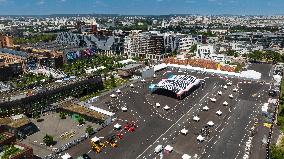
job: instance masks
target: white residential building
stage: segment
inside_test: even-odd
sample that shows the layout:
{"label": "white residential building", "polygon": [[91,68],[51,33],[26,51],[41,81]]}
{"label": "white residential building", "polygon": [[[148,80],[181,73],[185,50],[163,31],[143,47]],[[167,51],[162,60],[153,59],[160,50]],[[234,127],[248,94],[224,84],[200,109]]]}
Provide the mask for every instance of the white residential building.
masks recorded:
{"label": "white residential building", "polygon": [[197,47],[197,49],[195,53],[196,55],[196,57],[201,58],[210,58],[211,53],[212,54],[215,54],[216,50],[215,52],[215,47],[214,45],[206,44],[198,44]]}
{"label": "white residential building", "polygon": [[193,36],[186,36],[188,37],[181,38],[179,41],[179,45],[178,49],[180,53],[189,53],[191,49],[191,47],[195,44],[197,44],[197,39],[192,37]]}

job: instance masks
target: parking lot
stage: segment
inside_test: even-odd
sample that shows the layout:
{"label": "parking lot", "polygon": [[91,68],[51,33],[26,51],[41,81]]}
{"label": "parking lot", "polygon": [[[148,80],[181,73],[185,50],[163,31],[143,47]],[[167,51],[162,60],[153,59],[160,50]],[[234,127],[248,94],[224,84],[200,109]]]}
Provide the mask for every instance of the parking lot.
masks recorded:
{"label": "parking lot", "polygon": [[[221,76],[213,75],[205,73],[200,73],[188,71],[164,70],[157,74],[157,78],[148,79],[144,82],[139,81],[132,87],[128,86],[122,89],[120,94],[115,99],[108,96],[102,98],[97,102],[116,111],[117,118],[118,119],[95,135],[98,137],[103,137],[120,132],[124,135],[122,140],[118,140],[118,148],[105,147],[101,153],[97,154],[90,148],[89,141],[84,142],[78,146],[72,148],[67,152],[75,157],[85,153],[89,154],[93,158],[106,158],[110,159],[123,158],[160,158],[160,157],[172,159],[180,158],[185,154],[199,158],[241,158],[245,153],[245,145],[251,135],[251,129],[254,125],[261,114],[261,107],[268,99],[268,91],[270,87],[270,83],[257,81],[253,81],[241,79],[225,78]],[[185,98],[181,100],[162,95],[151,94],[148,87],[151,83],[156,83],[162,79],[167,77],[171,74],[188,74],[196,77],[200,79],[205,79],[205,86],[199,88]],[[155,154],[154,150],[157,145],[169,146],[174,147],[171,153],[164,151]],[[123,127],[128,121],[134,121],[137,127],[133,133],[123,129]],[[122,130],[114,130],[113,125],[118,123],[122,126]],[[180,131],[184,129],[188,130],[188,135],[182,135]],[[204,137],[204,141],[200,142],[196,139],[200,135]],[[193,121],[193,116],[199,116],[200,122]],[[122,112],[121,107],[126,107],[128,112]],[[206,105],[210,109],[207,111],[202,110]],[[210,120],[215,124],[209,126],[207,125]],[[167,111],[163,109],[166,105],[170,108]],[[215,113],[218,111],[223,112],[219,116]],[[157,102],[161,105],[158,109],[156,106]],[[263,136],[259,136],[256,140],[261,140]],[[266,75],[264,80],[269,80]],[[227,85],[226,90],[223,86]],[[214,98],[215,102],[210,101]],[[227,104],[224,106],[225,100]]]}

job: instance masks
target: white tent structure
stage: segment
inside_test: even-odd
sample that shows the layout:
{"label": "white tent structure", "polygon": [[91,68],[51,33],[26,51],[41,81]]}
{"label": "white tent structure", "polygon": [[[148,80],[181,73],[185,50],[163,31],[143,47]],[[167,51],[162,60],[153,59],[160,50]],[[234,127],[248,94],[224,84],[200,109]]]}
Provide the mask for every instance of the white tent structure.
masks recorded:
{"label": "white tent structure", "polygon": [[121,90],[119,89],[117,89],[116,93],[120,94],[121,92]]}
{"label": "white tent structure", "polygon": [[169,152],[172,152],[173,148],[172,146],[168,145],[164,148],[164,149]]}
{"label": "white tent structure", "polygon": [[222,92],[220,91],[218,91],[218,95],[222,95]]}
{"label": "white tent structure", "polygon": [[198,116],[194,116],[193,119],[193,120],[198,122],[199,120],[200,122],[200,118]]}
{"label": "white tent structure", "polygon": [[227,85],[230,86],[232,85],[232,82],[228,82]]}
{"label": "white tent structure", "polygon": [[180,131],[182,133],[180,134],[187,135],[188,134],[188,130],[184,128]]}
{"label": "white tent structure", "polygon": [[232,99],[233,99],[233,95],[231,94],[228,96]]}
{"label": "white tent structure", "polygon": [[210,121],[206,124],[209,126],[214,126],[214,122],[212,121]]}
{"label": "white tent structure", "polygon": [[209,109],[208,105],[207,107],[206,105],[204,108],[203,106],[203,111],[208,111]]}
{"label": "white tent structure", "polygon": [[243,72],[238,73],[225,71],[209,69],[197,67],[195,67],[188,65],[169,64],[166,64],[164,63],[160,65],[165,65],[172,68],[174,67],[177,68],[181,68],[189,70],[201,71],[204,72],[213,73],[218,75],[222,75],[234,77],[241,77],[251,79],[260,79],[261,77],[261,73],[257,72],[253,70],[241,71]]}
{"label": "white tent structure", "polygon": [[205,138],[203,136],[199,135],[197,138],[198,141],[200,142],[204,141]]}
{"label": "white tent structure", "polygon": [[156,74],[154,74],[153,77],[156,78]]}
{"label": "white tent structure", "polygon": [[237,92],[238,90],[239,89],[235,88],[234,87],[233,92]]}
{"label": "white tent structure", "polygon": [[242,71],[239,76],[241,77],[248,78],[257,79],[261,79],[261,73],[257,72],[253,70],[248,70],[246,71]]}
{"label": "white tent structure", "polygon": [[101,138],[99,138],[95,136],[96,137],[94,137],[90,140],[95,143],[101,140],[99,139]]}
{"label": "white tent structure", "polygon": [[128,108],[127,110],[127,107],[123,107],[121,108],[123,112],[127,112]]}
{"label": "white tent structure", "polygon": [[72,157],[67,153],[66,153],[62,156],[60,157],[63,159],[71,159]]}
{"label": "white tent structure", "polygon": [[145,79],[142,79],[141,82],[145,82]]}
{"label": "white tent structure", "polygon": [[223,113],[219,110],[215,113],[219,116],[223,115],[221,114]]}
{"label": "white tent structure", "polygon": [[113,98],[114,98],[118,97],[114,94],[109,95]]}
{"label": "white tent structure", "polygon": [[161,145],[157,145],[157,146],[154,151],[156,153],[158,153],[162,151],[163,150],[163,146]]}
{"label": "white tent structure", "polygon": [[165,110],[169,110],[171,108],[167,105],[164,107],[162,108]]}
{"label": "white tent structure", "polygon": [[159,108],[161,106],[160,103],[156,103],[156,107]]}
{"label": "white tent structure", "polygon": [[132,84],[130,84],[130,87],[133,88],[135,86]]}
{"label": "white tent structure", "polygon": [[210,98],[211,102],[216,102],[216,99],[214,98]]}
{"label": "white tent structure", "polygon": [[227,89],[227,85],[224,85],[223,88],[226,89]]}
{"label": "white tent structure", "polygon": [[182,159],[191,159],[192,157],[187,154],[184,154],[182,157]]}
{"label": "white tent structure", "polygon": [[223,104],[224,106],[228,106],[228,102],[226,101],[224,101]]}
{"label": "white tent structure", "polygon": [[115,130],[116,129],[120,129],[121,127],[121,125],[117,123],[114,125]]}

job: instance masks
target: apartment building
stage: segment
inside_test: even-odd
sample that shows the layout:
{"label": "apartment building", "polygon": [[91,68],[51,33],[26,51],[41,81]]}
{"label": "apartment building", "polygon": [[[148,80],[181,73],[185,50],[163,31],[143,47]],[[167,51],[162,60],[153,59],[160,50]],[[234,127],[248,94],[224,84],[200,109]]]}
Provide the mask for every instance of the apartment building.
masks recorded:
{"label": "apartment building", "polygon": [[164,40],[163,35],[159,35],[155,34],[157,35],[152,35],[150,36],[148,49],[147,51],[148,53],[146,57],[149,59],[156,59],[161,60],[163,57],[164,52],[165,54]]}
{"label": "apartment building", "polygon": [[198,44],[197,47],[197,49],[195,53],[196,55],[196,57],[201,58],[210,58],[211,54],[215,54],[215,47],[214,45],[206,44]]}
{"label": "apartment building", "polygon": [[132,31],[129,35],[125,37],[124,46],[124,54],[128,56],[129,57],[136,57],[152,59],[157,59],[159,60],[163,58],[165,51],[165,45],[164,37],[163,35],[156,32],[148,32]]}
{"label": "apartment building", "polygon": [[187,36],[182,38],[179,40],[178,52],[179,51],[181,53],[189,53],[193,45],[197,44],[197,39],[192,37],[193,36]]}

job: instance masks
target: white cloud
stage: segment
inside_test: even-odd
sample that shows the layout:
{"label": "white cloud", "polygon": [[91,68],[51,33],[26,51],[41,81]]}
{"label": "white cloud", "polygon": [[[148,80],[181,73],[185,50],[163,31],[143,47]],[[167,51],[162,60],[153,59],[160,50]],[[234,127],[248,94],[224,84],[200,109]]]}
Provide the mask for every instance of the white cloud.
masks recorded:
{"label": "white cloud", "polygon": [[45,0],[39,0],[37,4],[40,5],[41,5],[45,4]]}

